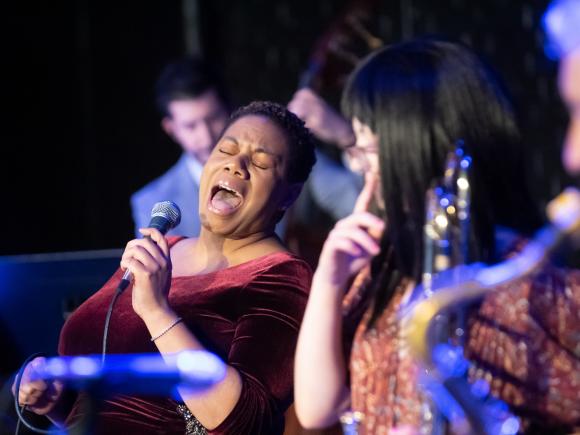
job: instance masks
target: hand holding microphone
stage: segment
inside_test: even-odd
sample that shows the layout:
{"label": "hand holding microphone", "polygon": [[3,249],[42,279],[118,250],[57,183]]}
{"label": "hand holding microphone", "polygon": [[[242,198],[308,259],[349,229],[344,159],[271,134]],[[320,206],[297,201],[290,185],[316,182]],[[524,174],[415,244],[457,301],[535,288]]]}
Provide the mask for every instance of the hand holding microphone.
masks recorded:
{"label": "hand holding microphone", "polygon": [[134,285],[132,293],[133,308],[138,315],[142,317],[144,313],[149,313],[158,308],[163,308],[167,303],[167,297],[171,276],[171,264],[169,246],[164,236],[167,231],[179,223],[180,217],[179,208],[171,202],[157,203],[152,212],[150,227],[139,231],[146,236],[142,239],[131,240],[127,245],[121,261],[121,267],[126,270],[123,279],[118,288],[124,285],[125,289],[132,278]]}
{"label": "hand holding microphone", "polygon": [[[133,273],[137,273],[143,277],[140,281],[142,285],[150,288],[146,289],[134,287],[132,295],[132,305],[135,312],[141,317],[150,304],[167,305],[167,295],[171,265],[169,254],[169,248],[163,235],[172,228],[178,225],[181,219],[181,213],[179,207],[171,201],[163,201],[155,204],[152,210],[151,218],[148,229],[140,230],[145,237],[140,240],[134,240],[128,243],[121,260],[121,266],[125,272],[110,303],[106,316],[103,334],[102,360],[104,364],[107,351],[107,343],[109,324],[115,303],[121,294],[128,286],[133,278]],[[160,295],[159,287],[162,291]]]}
{"label": "hand holding microphone", "polygon": [[[178,226],[181,220],[181,211],[175,202],[167,201],[155,203],[151,213],[151,219],[147,228],[156,228],[162,235],[166,234],[169,230]],[[129,268],[127,268],[118,287],[118,291],[122,291],[126,289],[132,280],[132,274]],[[150,234],[144,234],[145,238],[151,239]]]}

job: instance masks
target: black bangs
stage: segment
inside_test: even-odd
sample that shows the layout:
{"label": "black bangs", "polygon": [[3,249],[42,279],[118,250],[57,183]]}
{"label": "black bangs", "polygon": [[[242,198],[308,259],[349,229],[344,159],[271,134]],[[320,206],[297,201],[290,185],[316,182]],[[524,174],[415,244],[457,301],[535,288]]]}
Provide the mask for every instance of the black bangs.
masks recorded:
{"label": "black bangs", "polygon": [[356,117],[359,121],[368,126],[374,131],[375,124],[374,119],[374,95],[373,97],[374,82],[371,71],[367,68],[362,67],[351,74],[344,88],[341,99],[341,110],[346,119],[351,120]]}

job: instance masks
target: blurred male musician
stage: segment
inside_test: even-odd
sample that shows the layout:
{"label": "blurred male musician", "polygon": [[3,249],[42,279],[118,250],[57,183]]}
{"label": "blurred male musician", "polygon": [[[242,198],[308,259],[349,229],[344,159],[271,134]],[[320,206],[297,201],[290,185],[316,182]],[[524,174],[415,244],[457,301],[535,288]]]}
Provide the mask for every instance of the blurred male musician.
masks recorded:
{"label": "blurred male musician", "polygon": [[138,229],[148,226],[153,205],[161,200],[172,200],[180,206],[182,213],[181,224],[169,234],[197,236],[200,230],[200,223],[197,211],[199,182],[203,166],[208,158],[218,136],[222,132],[229,115],[228,101],[220,81],[209,65],[197,58],[187,57],[167,65],[160,75],[156,84],[156,104],[162,116],[161,125],[163,129],[183,150],[183,154],[176,164],[161,176],[148,184],[132,195],[131,204],[136,234],[141,237]]}

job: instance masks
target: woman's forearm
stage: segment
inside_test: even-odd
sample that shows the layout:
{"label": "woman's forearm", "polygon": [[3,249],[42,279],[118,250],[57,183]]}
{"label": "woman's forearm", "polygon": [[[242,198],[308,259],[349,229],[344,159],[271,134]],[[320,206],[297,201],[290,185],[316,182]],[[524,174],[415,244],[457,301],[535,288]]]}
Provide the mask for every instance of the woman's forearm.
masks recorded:
{"label": "woman's forearm", "polygon": [[343,293],[343,289],[332,288],[328,281],[315,274],[310,295],[299,335],[295,361],[295,406],[298,419],[305,428],[317,428],[324,427],[336,422],[348,395],[348,390],[346,386],[346,371],[344,359],[344,351],[342,347],[342,323],[341,304]]}
{"label": "woman's forearm", "polygon": [[[180,391],[186,405],[205,428],[212,430],[224,421],[234,408],[241,396],[242,382],[240,375],[237,370],[227,365],[225,379],[205,393],[189,395],[184,391]],[[183,323],[179,323],[154,341],[164,358],[169,358],[176,353],[186,350],[206,350],[199,341]],[[178,316],[170,310],[144,317],[145,323],[151,335],[156,337],[167,326],[172,324]]]}

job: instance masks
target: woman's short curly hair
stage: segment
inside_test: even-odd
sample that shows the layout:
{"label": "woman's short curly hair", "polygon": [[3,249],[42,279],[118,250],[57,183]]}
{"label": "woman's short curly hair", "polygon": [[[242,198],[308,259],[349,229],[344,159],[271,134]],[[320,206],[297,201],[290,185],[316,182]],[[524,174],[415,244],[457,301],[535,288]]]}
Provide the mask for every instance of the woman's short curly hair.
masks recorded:
{"label": "woman's short curly hair", "polygon": [[285,135],[288,141],[289,151],[289,159],[286,177],[289,182],[305,182],[309,175],[313,166],[316,162],[315,151],[315,143],[312,135],[303,121],[285,107],[279,104],[268,101],[254,101],[247,105],[239,108],[232,113],[225,127],[224,131],[237,120],[246,116],[263,116],[275,122],[277,126],[281,128]]}

